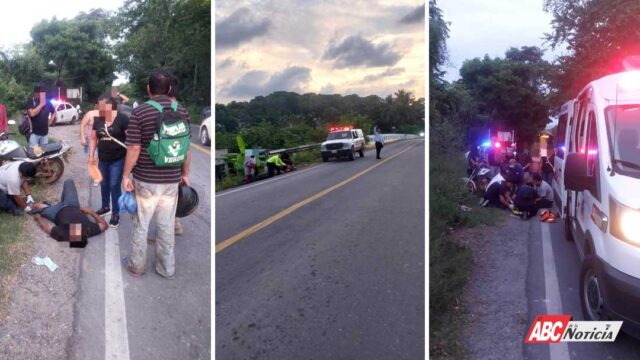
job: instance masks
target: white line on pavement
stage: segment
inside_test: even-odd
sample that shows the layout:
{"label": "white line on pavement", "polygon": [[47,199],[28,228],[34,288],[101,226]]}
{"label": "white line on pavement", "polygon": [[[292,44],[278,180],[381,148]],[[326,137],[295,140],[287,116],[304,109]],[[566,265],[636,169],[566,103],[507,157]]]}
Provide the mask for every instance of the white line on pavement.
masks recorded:
{"label": "white line on pavement", "polygon": [[272,182],[278,180],[292,177],[298,174],[301,174],[311,170],[318,169],[329,164],[322,164],[320,165],[314,166],[310,168],[298,171],[293,172],[289,174],[285,174],[284,176],[277,176],[271,179],[267,180],[262,180],[255,184],[246,186],[242,186],[236,189],[232,190],[216,195],[216,198],[239,191],[243,191],[257,186]]}
{"label": "white line on pavement", "polygon": [[120,259],[119,240],[117,230],[108,229],[105,234],[105,360],[130,360],[129,350],[126,312]]}
{"label": "white line on pavement", "polygon": [[[546,306],[547,314],[561,315],[563,313],[557,276],[549,227],[550,225],[546,223],[541,223],[543,259],[543,263],[545,282]],[[550,360],[561,360],[570,359],[568,344],[562,342],[555,344],[549,344],[550,356]]]}

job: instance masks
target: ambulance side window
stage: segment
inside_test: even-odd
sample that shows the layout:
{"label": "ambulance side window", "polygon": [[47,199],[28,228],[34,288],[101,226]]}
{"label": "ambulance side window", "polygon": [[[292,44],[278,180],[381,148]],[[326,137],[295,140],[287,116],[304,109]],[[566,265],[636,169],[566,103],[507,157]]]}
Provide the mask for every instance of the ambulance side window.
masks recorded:
{"label": "ambulance side window", "polygon": [[561,159],[564,159],[565,140],[566,132],[567,128],[568,114],[565,113],[559,117],[559,120],[557,132],[556,147],[556,156]]}

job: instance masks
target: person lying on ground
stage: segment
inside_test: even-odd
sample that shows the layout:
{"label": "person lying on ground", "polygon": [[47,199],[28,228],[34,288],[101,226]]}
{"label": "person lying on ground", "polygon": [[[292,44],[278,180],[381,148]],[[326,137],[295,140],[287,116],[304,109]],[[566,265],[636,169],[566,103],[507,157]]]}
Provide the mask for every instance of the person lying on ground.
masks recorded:
{"label": "person lying on ground", "polygon": [[61,201],[55,204],[37,203],[32,206],[35,212],[34,219],[42,230],[52,238],[58,241],[69,241],[71,247],[85,247],[87,243],[88,238],[99,234],[105,231],[109,226],[103,218],[89,208],[81,208],[78,198],[77,190],[72,179],[67,179],[64,183]]}
{"label": "person lying on ground", "polygon": [[[22,215],[23,211],[31,211],[32,209],[29,205],[34,203],[27,181],[29,178],[33,178],[37,172],[37,168],[35,164],[28,162],[14,161],[0,167],[0,211],[5,211],[17,216]],[[26,202],[21,196],[21,189],[25,192],[26,198]]]}
{"label": "person lying on ground", "polygon": [[495,182],[488,187],[483,200],[482,206],[487,207],[489,206],[504,209],[508,209],[511,202],[511,196],[513,192],[513,184],[508,180],[504,181],[499,181]]}
{"label": "person lying on ground", "polygon": [[541,178],[543,177],[538,174],[534,174],[533,179],[534,186],[537,191],[538,198],[536,200],[536,205],[538,209],[543,208],[552,208],[554,199],[553,191],[552,187],[545,181]]}

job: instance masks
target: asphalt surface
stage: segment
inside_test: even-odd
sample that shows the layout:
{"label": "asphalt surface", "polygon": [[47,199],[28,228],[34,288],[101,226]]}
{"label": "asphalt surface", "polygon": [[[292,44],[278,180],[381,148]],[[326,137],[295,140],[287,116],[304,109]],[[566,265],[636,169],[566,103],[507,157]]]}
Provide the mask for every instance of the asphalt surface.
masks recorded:
{"label": "asphalt surface", "polygon": [[[529,251],[529,260],[527,280],[527,292],[529,311],[529,321],[523,331],[525,335],[537,314],[547,314],[547,307],[554,295],[545,293],[545,269],[551,269],[555,266],[555,272],[546,278],[552,283],[557,282],[559,293],[559,301],[555,301],[560,310],[560,314],[570,314],[575,321],[585,320],[581,308],[579,296],[579,282],[580,262],[578,253],[574,243],[564,239],[564,224],[560,221],[553,224],[546,224],[536,221],[528,235]],[[536,344],[524,345],[525,357],[531,359],[629,359],[640,359],[640,341],[621,332],[614,343],[566,343],[569,351],[563,352],[560,344],[542,345]],[[544,259],[543,241],[548,241],[553,255],[553,267],[547,255],[547,264]],[[543,227],[548,227],[550,237],[543,236]],[[552,352],[556,357],[551,356]]]}
{"label": "asphalt surface", "polygon": [[[85,249],[81,262],[79,299],[75,306],[74,335],[69,343],[71,359],[211,359],[211,241],[210,237],[211,217],[210,195],[211,190],[210,157],[206,151],[193,147],[190,180],[199,194],[199,207],[195,213],[181,220],[185,234],[175,237],[176,271],[174,280],[166,280],[155,273],[155,244],[148,244],[147,273],[141,278],[132,277],[117,261],[128,255],[130,247],[130,235],[133,231],[130,214],[121,214],[119,230],[108,229],[106,233],[90,239],[89,244]],[[92,189],[91,208],[96,209],[100,207],[100,191],[98,186]],[[156,227],[152,226],[148,236],[154,237]],[[88,186],[88,181],[80,181],[84,186]],[[116,251],[110,259],[108,253]],[[107,312],[105,303],[110,304]]]}
{"label": "asphalt surface", "polygon": [[[216,254],[216,356],[220,359],[424,359],[425,260],[424,141],[406,141],[384,146],[382,158],[395,157],[348,183],[301,207]],[[358,157],[353,161],[333,161],[218,194],[216,198],[216,245],[221,242],[303,200],[337,184],[382,161],[375,159],[375,151],[368,151],[363,159]]]}

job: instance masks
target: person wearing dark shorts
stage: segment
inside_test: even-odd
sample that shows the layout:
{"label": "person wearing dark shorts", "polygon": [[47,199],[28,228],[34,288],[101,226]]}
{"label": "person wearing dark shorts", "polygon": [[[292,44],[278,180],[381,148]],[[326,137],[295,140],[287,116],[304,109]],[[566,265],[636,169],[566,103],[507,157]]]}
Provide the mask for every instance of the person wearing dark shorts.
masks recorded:
{"label": "person wearing dark shorts", "polygon": [[36,212],[34,219],[42,230],[55,240],[60,241],[69,241],[72,247],[86,247],[88,238],[99,234],[105,231],[109,226],[104,219],[92,210],[88,208],[81,208],[78,198],[77,190],[74,183],[70,178],[64,181],[63,190],[60,202],[52,205],[38,203],[32,206],[34,212]]}

